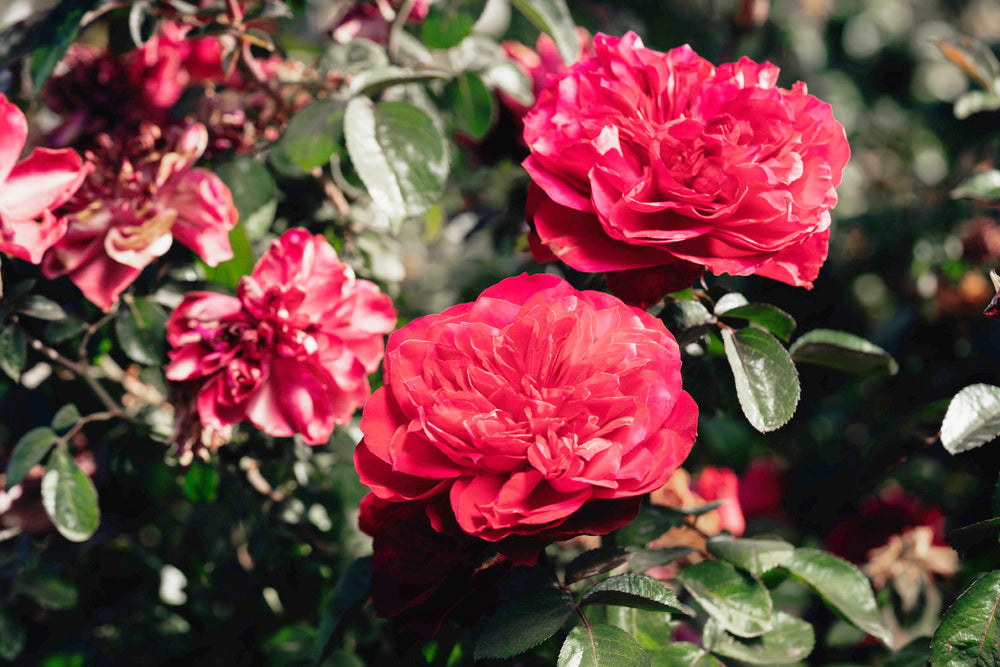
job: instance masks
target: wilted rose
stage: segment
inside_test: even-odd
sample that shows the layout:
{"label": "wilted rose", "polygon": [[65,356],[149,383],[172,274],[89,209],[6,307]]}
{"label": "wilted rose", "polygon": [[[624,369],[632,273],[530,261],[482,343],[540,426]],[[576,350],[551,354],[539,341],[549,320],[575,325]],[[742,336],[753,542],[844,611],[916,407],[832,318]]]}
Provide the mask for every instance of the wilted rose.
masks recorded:
{"label": "wilted rose", "polygon": [[627,523],[637,513],[640,496],[662,485],[690,452],[696,431],[697,407],[681,386],[679,346],[659,320],[604,293],[575,291],[567,282],[550,275],[520,275],[489,287],[475,302],[457,305],[440,314],[422,317],[390,335],[384,364],[383,385],[366,404],[360,426],[365,435],[354,456],[361,479],[380,498],[395,502],[441,497],[427,508],[436,530],[455,520],[465,533],[493,542],[520,535],[548,541],[586,533],[602,534]]}
{"label": "wilted rose", "polygon": [[171,381],[191,383],[202,425],[218,431],[245,419],[266,432],[279,437],[300,433],[308,444],[326,443],[335,425],[347,422],[370,393],[367,376],[377,368],[383,352],[383,335],[393,329],[396,315],[389,298],[371,282],[356,279],[350,267],[340,261],[333,247],[323,238],[299,228],[285,232],[239,283],[238,298],[207,292],[190,292],[167,321],[167,339],[172,348],[166,375]]}
{"label": "wilted rose", "polygon": [[631,303],[649,304],[672,290],[688,287],[706,268],[715,273],[764,276],[810,288],[827,254],[831,210],[849,151],[843,127],[834,119],[830,106],[808,94],[802,82],[788,90],[776,87],[778,68],[746,59],[716,68],[685,46],[663,53],[644,48],[638,36],[630,32],[620,39],[600,34],[593,39],[596,56],[578,62],[542,92],[533,110],[525,118],[525,139],[532,152],[523,164],[533,179],[528,205],[533,251],[542,260],[557,258],[579,270],[607,273],[611,289]]}

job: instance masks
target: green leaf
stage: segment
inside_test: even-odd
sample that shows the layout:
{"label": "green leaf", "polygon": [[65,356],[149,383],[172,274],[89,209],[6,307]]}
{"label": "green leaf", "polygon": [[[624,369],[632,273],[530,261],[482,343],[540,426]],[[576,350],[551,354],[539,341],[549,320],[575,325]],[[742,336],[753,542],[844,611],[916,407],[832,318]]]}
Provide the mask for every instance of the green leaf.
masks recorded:
{"label": "green leaf", "polygon": [[744,306],[749,305],[748,299],[742,294],[735,292],[729,292],[720,297],[715,304],[714,309],[714,313],[718,316],[728,313],[728,311]]}
{"label": "green leaf", "polygon": [[675,642],[650,652],[652,667],[722,667],[721,663],[706,651],[695,644],[687,642]]}
{"label": "green leaf", "polygon": [[162,307],[146,299],[135,298],[126,302],[126,307],[120,308],[115,321],[115,330],[123,352],[131,359],[140,364],[157,366],[163,363],[165,339],[165,325],[167,316]]}
{"label": "green leaf", "polygon": [[334,639],[341,621],[349,612],[368,598],[371,588],[371,557],[367,556],[356,560],[350,565],[339,581],[324,610],[313,654],[313,665],[320,665],[337,648]]}
{"label": "green leaf", "polygon": [[185,496],[192,502],[212,502],[216,501],[219,477],[215,466],[198,459],[194,459],[184,478],[182,489]]}
{"label": "green leaf", "polygon": [[800,396],[800,386],[797,372],[789,354],[775,337],[761,329],[748,328],[737,331],[725,328],[721,332],[727,359],[733,373],[739,402],[747,419],[758,431],[765,433],[776,429],[787,423],[794,413]]}
{"label": "green leaf", "polygon": [[18,306],[17,310],[22,313],[33,318],[51,321],[61,320],[67,317],[65,311],[55,302],[39,294],[33,294],[26,297]]}
{"label": "green leaf", "polygon": [[11,616],[7,610],[0,608],[0,659],[10,661],[14,661],[20,654],[23,650],[26,640],[26,633],[21,623]]}
{"label": "green leaf", "polygon": [[815,644],[814,630],[810,624],[795,617],[777,610],[773,615],[774,629],[758,637],[749,639],[736,637],[725,631],[715,619],[709,619],[705,626],[702,639],[706,648],[714,653],[739,660],[745,663],[760,665],[782,665],[794,663],[804,659],[812,652]]}
{"label": "green leaf", "polygon": [[56,447],[49,458],[47,471],[42,479],[41,490],[43,505],[49,517],[60,533],[70,541],[81,542],[90,538],[98,528],[100,517],[97,492],[91,480],[72,459],[65,447]]}
{"label": "green leaf", "polygon": [[51,422],[52,428],[57,431],[64,431],[75,425],[80,418],[80,412],[74,404],[70,403],[59,409],[54,416]]}
{"label": "green leaf", "polygon": [[892,649],[892,635],[881,620],[870,583],[866,576],[854,565],[836,556],[816,549],[799,548],[791,559],[785,562],[782,566],[817,592],[825,603],[858,628],[881,641]]}
{"label": "green leaf", "polygon": [[675,337],[678,343],[682,347],[696,341],[713,329],[717,319],[701,302],[692,300],[683,300],[668,304],[660,314],[660,318]]}
{"label": "green leaf", "polygon": [[760,576],[774,568],[787,562],[795,553],[795,548],[790,544],[780,539],[740,539],[721,534],[710,537],[707,541],[707,550],[717,557],[751,573],[756,576]]}
{"label": "green leaf", "polygon": [[694,508],[685,509],[655,505],[644,505],[634,520],[620,529],[615,533],[618,543],[626,545],[644,546],[671,528],[678,527],[686,523],[687,517],[702,514],[712,510],[722,505],[720,500],[706,505]]}
{"label": "green leaf", "polygon": [[520,595],[502,603],[494,615],[484,623],[475,648],[475,658],[509,658],[524,652],[541,643],[556,633],[575,612],[576,605],[572,596],[564,589],[543,585],[534,585],[524,589]]}
{"label": "green leaf", "polygon": [[27,359],[27,341],[23,331],[18,324],[8,323],[0,332],[0,367],[11,379],[18,381]]}
{"label": "green leaf", "polygon": [[[230,244],[233,251],[233,258],[214,267],[209,266],[202,260],[198,259],[202,266],[207,280],[235,291],[241,278],[251,273],[255,263],[253,251],[242,223],[238,223],[229,233]],[[276,208],[276,201],[271,213],[273,220],[273,212]]]}
{"label": "green leaf", "polygon": [[895,375],[898,371],[898,364],[885,350],[862,338],[846,332],[827,329],[816,329],[806,333],[798,338],[788,350],[795,362],[822,365],[845,371],[866,375]]}
{"label": "green leaf", "polygon": [[629,564],[631,571],[639,573],[643,573],[652,568],[667,564],[696,552],[695,548],[683,546],[677,546],[660,549],[646,549],[640,550],[632,554]]}
{"label": "green leaf", "polygon": [[932,667],[984,667],[988,665],[1000,665],[1000,618],[997,611],[1000,606],[1000,570],[995,570],[982,576],[965,591],[945,613],[931,643],[930,663]]}
{"label": "green leaf", "polygon": [[557,667],[647,667],[651,665],[649,654],[642,648],[634,638],[619,628],[608,625],[593,625],[589,627],[575,627],[569,634],[563,644],[557,660]]}
{"label": "green leaf", "polygon": [[[954,104],[953,111],[956,118],[960,119],[964,119],[976,113],[983,111],[991,111],[1000,108],[1000,97],[996,93],[978,90],[974,90],[963,94],[957,98]],[[961,196],[979,198],[974,195],[962,193]],[[953,192],[951,196],[955,197],[959,196]],[[988,201],[990,199],[983,197]]]}
{"label": "green leaf", "polygon": [[498,112],[495,97],[486,87],[479,76],[469,71],[457,75],[445,88],[445,95],[449,102],[449,107],[454,111],[457,129],[474,140],[479,141],[488,133]]}
{"label": "green leaf", "polygon": [[263,165],[249,157],[239,156],[218,166],[214,171],[230,190],[239,213],[239,219],[247,239],[252,241],[260,238],[269,230],[277,208],[277,192],[274,180],[269,170]]}
{"label": "green leaf", "polygon": [[966,198],[989,202],[995,202],[1000,201],[1000,170],[992,169],[985,171],[979,172],[964,181],[950,192],[950,196],[955,199]]}
{"label": "green leaf", "polygon": [[476,18],[466,12],[440,8],[440,4],[431,4],[430,10],[421,26],[421,41],[430,49],[445,49],[450,48],[458,44],[471,33]]}
{"label": "green leaf", "polygon": [[32,468],[43,460],[57,440],[57,434],[49,427],[37,427],[24,434],[16,444],[9,460],[6,476],[6,490],[10,489],[15,485],[21,482]]}
{"label": "green leaf", "polygon": [[566,585],[609,571],[627,562],[631,556],[631,552],[621,547],[607,545],[602,547],[584,552],[574,559],[567,565],[564,580]]}
{"label": "green leaf", "polygon": [[564,62],[568,65],[575,62],[579,49],[573,21],[568,8],[564,0],[512,0],[512,4],[533,24],[540,30],[547,32],[552,36]]}
{"label": "green leaf", "polygon": [[882,667],[925,667],[928,661],[930,649],[928,637],[919,637],[912,640],[896,653],[888,658],[884,663]]}
{"label": "green leaf", "polygon": [[581,598],[581,605],[597,604],[614,605],[652,611],[676,611],[693,616],[693,610],[682,604],[671,589],[649,577],[633,573],[627,573],[602,580],[584,593]]}
{"label": "green leaf", "polygon": [[796,325],[795,321],[791,315],[772,305],[760,303],[753,303],[728,309],[724,313],[724,317],[743,319],[766,328],[777,337],[787,342]]}
{"label": "green leaf", "polygon": [[79,594],[75,586],[54,575],[36,573],[23,576],[17,583],[18,590],[33,600],[41,607],[52,610],[66,610],[75,607],[78,602]]}
{"label": "green leaf", "polygon": [[1000,387],[984,384],[975,384],[964,388],[951,400],[942,423],[940,437],[944,448],[953,455],[976,448],[1000,435]]}
{"label": "green leaf", "polygon": [[948,543],[964,556],[974,549],[981,546],[989,550],[995,550],[1000,526],[1000,517],[995,517],[990,519],[958,528],[948,533]]}
{"label": "green leaf", "polygon": [[710,616],[718,620],[726,630],[742,637],[757,637],[773,629],[772,610],[773,604],[767,589],[756,579],[740,572],[727,563],[716,561],[704,561],[681,570],[675,579],[685,587]]}
{"label": "green leaf", "polygon": [[369,69],[354,75],[350,85],[350,92],[354,95],[372,96],[392,86],[416,83],[425,83],[431,81],[447,79],[451,77],[444,71],[430,70],[416,70],[390,65]]}
{"label": "green leaf", "polygon": [[39,91],[42,85],[49,77],[55,67],[77,35],[81,27],[81,20],[85,13],[97,5],[97,0],[63,0],[50,11],[35,27],[33,31],[35,42],[31,58],[30,73],[34,91]]}
{"label": "green leaf", "polygon": [[352,163],[376,205],[395,221],[408,217],[422,214],[436,202],[448,177],[449,163],[446,141],[435,121],[423,111],[405,102],[382,102],[376,105],[369,98],[359,97],[351,100],[347,107],[344,122],[347,147]]}
{"label": "green leaf", "polygon": [[334,153],[339,152],[344,132],[344,115],[346,106],[344,101],[338,98],[324,98],[302,108],[292,116],[285,131],[272,148],[270,158],[273,164],[294,176],[294,169],[289,169],[289,164],[306,173],[310,172],[313,168],[326,165]]}

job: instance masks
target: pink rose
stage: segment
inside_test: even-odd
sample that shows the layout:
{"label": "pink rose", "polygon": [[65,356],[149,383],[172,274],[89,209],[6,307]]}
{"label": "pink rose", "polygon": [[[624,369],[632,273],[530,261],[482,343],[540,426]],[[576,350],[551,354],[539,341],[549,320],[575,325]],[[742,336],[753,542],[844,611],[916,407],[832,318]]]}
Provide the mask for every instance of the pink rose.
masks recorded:
{"label": "pink rose", "polygon": [[[538,37],[535,49],[515,41],[504,41],[501,46],[507,58],[515,64],[528,78],[532,84],[532,92],[536,98],[546,86],[551,75],[559,75],[569,67],[564,61],[553,39],[544,32]],[[576,34],[578,44],[577,61],[594,55],[591,36],[583,27],[577,27]],[[501,101],[519,117],[523,117],[531,108],[524,106],[508,95],[501,93]]]}
{"label": "pink rose", "polygon": [[68,223],[66,235],[46,255],[42,264],[43,273],[51,278],[66,274],[91,302],[107,312],[146,266],[169,250],[174,239],[193,250],[211,267],[233,258],[228,235],[237,222],[238,213],[229,190],[215,174],[193,166],[204,152],[208,138],[204,126],[195,123],[183,130],[177,127],[169,128],[162,136],[158,127],[146,124],[138,135],[121,144],[105,135],[102,154],[94,155],[99,167],[84,183],[76,197],[64,209]]}
{"label": "pink rose", "polygon": [[627,523],[637,512],[641,495],[662,486],[691,450],[696,430],[697,406],[681,386],[679,347],[659,320],[604,293],[579,291],[552,275],[520,275],[489,287],[475,302],[457,305],[439,314],[420,318],[390,335],[383,370],[383,385],[366,404],[360,425],[364,436],[354,455],[360,478],[379,497],[394,503],[427,498],[430,521],[439,532],[456,522],[463,532],[490,542],[521,535],[549,541],[587,533],[602,534]]}
{"label": "pink rose", "polygon": [[167,320],[167,339],[172,348],[166,374],[171,381],[192,383],[201,425],[217,432],[246,419],[268,434],[284,437],[299,433],[310,445],[327,442],[335,424],[346,423],[370,393],[367,376],[377,368],[383,354],[382,336],[394,328],[396,315],[388,297],[371,282],[355,279],[352,269],[341,262],[332,246],[321,236],[313,236],[301,228],[285,232],[255,265],[252,274],[241,279],[237,298],[208,292],[190,292]]}
{"label": "pink rose", "polygon": [[693,486],[692,491],[700,496],[707,502],[722,501],[722,505],[717,510],[719,518],[719,530],[727,530],[736,537],[742,536],[745,529],[745,521],[739,499],[739,481],[734,471],[728,468],[718,468],[706,466],[702,470]]}
{"label": "pink rose", "polygon": [[663,53],[646,49],[634,33],[618,38],[598,34],[593,41],[597,56],[576,63],[560,78],[551,81],[525,119],[525,139],[532,152],[524,164],[533,181],[528,203],[534,253],[541,260],[557,258],[581,271],[607,272],[612,289],[632,303],[653,303],[669,291],[687,287],[705,270],[736,275],[756,274],[810,288],[827,254],[831,208],[850,152],[843,128],[833,117],[830,106],[807,94],[805,85],[797,82],[790,91],[776,87],[779,70],[768,62],[760,66],[747,58],[716,68],[685,46]]}
{"label": "pink rose", "polygon": [[25,159],[17,162],[27,139],[27,121],[23,113],[0,93],[0,251],[36,264],[40,262],[44,253],[66,233],[66,220],[51,213],[70,198],[79,187],[90,170],[92,165],[83,163],[76,152],[68,149],[56,150],[37,148]]}

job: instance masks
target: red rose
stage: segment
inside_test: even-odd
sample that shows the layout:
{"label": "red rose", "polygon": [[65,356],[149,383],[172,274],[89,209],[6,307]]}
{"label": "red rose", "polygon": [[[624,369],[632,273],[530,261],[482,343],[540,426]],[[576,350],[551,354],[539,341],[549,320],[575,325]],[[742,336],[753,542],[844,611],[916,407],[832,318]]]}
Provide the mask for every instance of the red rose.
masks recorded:
{"label": "red rose", "polygon": [[246,418],[263,431],[279,437],[300,433],[308,444],[326,443],[335,424],[347,422],[371,391],[366,377],[378,367],[383,347],[382,336],[395,326],[395,312],[389,299],[371,282],[356,279],[350,267],[340,261],[331,245],[321,236],[312,236],[302,228],[286,231],[257,263],[251,275],[241,279],[238,298],[207,292],[190,292],[167,321],[167,339],[172,348],[166,374],[171,381],[196,383],[197,411],[203,426],[219,431]]}
{"label": "red rose", "polygon": [[697,406],[681,386],[679,350],[675,341],[659,320],[604,293],[579,291],[552,275],[520,275],[488,288],[475,302],[457,305],[440,314],[420,318],[389,336],[381,387],[365,405],[360,427],[365,435],[354,456],[361,480],[380,498],[395,502],[442,497],[448,502],[430,503],[428,512],[437,530],[455,521],[465,533],[493,542],[519,535],[548,541],[586,533],[605,533],[628,522],[637,510],[640,496],[662,486],[691,450],[696,430]]}
{"label": "red rose", "polygon": [[663,53],[646,49],[634,33],[620,39],[600,34],[593,39],[596,56],[576,63],[561,77],[550,82],[525,120],[525,139],[532,152],[523,164],[533,179],[528,205],[534,254],[541,260],[558,258],[578,270],[609,273],[611,288],[633,304],[655,301],[667,292],[686,287],[704,270],[735,275],[755,274],[810,288],[827,253],[831,209],[850,152],[843,128],[833,117],[830,106],[807,94],[805,84],[797,83],[789,90],[776,87],[779,70],[768,62],[760,66],[747,58],[716,68],[685,46]]}

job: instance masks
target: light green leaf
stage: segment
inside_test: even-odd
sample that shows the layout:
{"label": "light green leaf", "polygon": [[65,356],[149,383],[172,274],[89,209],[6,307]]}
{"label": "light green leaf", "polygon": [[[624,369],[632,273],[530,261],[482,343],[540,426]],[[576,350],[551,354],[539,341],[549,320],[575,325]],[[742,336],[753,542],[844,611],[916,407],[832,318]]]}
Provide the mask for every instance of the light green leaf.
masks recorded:
{"label": "light green leaf", "polygon": [[964,181],[950,192],[950,196],[955,199],[966,198],[989,202],[1000,201],[1000,170],[993,169],[979,172]]}
{"label": "light green leaf", "polygon": [[59,304],[39,294],[33,294],[26,297],[18,306],[17,310],[23,314],[33,318],[51,321],[61,320],[67,317],[66,313]]}
{"label": "light green leaf", "polygon": [[734,307],[724,312],[724,317],[743,319],[764,327],[781,340],[788,341],[790,336],[797,325],[791,315],[772,305],[760,303],[751,303],[741,306]]}
{"label": "light green leaf", "polygon": [[350,91],[352,95],[372,96],[392,86],[415,83],[425,83],[431,81],[448,79],[449,75],[445,71],[431,70],[415,70],[391,65],[388,65],[360,72],[351,80]]}
{"label": "light green leaf", "polygon": [[6,609],[0,608],[0,659],[8,661],[14,661],[20,654],[23,650],[26,640],[26,634],[22,624],[12,617]]}
{"label": "light green leaf", "polygon": [[795,663],[806,658],[813,650],[815,643],[814,631],[810,624],[786,613],[777,610],[774,614],[774,629],[758,637],[749,639],[736,637],[725,631],[716,619],[708,619],[703,634],[703,642],[706,648],[714,653],[739,660],[746,663],[758,665],[783,665]]}
{"label": "light green leaf", "polygon": [[845,371],[866,375],[895,375],[898,371],[898,364],[885,350],[862,338],[846,332],[827,329],[816,329],[806,333],[798,338],[789,349],[792,359],[799,363],[808,363],[822,365]]}
{"label": "light green leaf", "polygon": [[448,177],[449,163],[446,141],[435,121],[423,111],[408,103],[391,101],[375,104],[369,98],[359,97],[351,100],[347,107],[344,124],[348,152],[356,170],[376,205],[395,221],[422,214],[436,202]]}
{"label": "light green leaf", "polygon": [[433,3],[421,27],[421,39],[428,48],[435,49],[446,49],[455,46],[471,33],[476,18],[467,12],[448,8],[441,9],[441,3]]}
{"label": "light green leaf", "polygon": [[307,174],[314,168],[326,165],[333,154],[339,151],[344,132],[344,117],[346,105],[342,99],[330,97],[312,103],[296,112],[289,121],[287,128],[280,138],[272,147],[270,157],[272,164],[284,172],[294,176],[295,168]]}
{"label": "light green leaf", "polygon": [[721,332],[727,359],[733,373],[739,402],[748,421],[760,432],[765,433],[776,429],[787,423],[794,413],[800,396],[800,386],[797,372],[788,352],[770,333],[754,328],[748,328],[737,331],[725,328]]}
{"label": "light green leaf", "polygon": [[892,649],[892,635],[881,620],[870,583],[866,576],[854,565],[831,554],[815,549],[799,548],[791,559],[781,565],[816,591],[827,604],[845,619],[866,633],[875,637]]}
{"label": "light green leaf", "polygon": [[951,400],[941,426],[941,441],[946,450],[953,455],[976,448],[1000,435],[1000,387],[984,384],[975,384],[964,388]]}
{"label": "light green leaf", "polygon": [[[964,119],[976,113],[983,111],[991,111],[1000,108],[1000,95],[988,91],[974,90],[965,93],[958,97],[954,103],[953,112],[956,118],[960,119]],[[967,193],[963,193],[959,196],[966,197],[971,196]],[[952,196],[959,197],[953,191]]]}
{"label": "light green leaf", "polygon": [[65,447],[60,446],[53,451],[48,460],[48,469],[42,480],[41,491],[43,505],[49,517],[60,533],[70,541],[81,542],[90,538],[98,528],[100,517],[97,492],[91,480],[72,459]]}
{"label": "light green leaf", "polygon": [[1000,606],[1000,570],[994,570],[982,576],[967,589],[945,613],[931,643],[930,667],[984,667],[990,665],[1000,665],[1000,618],[997,613]]}
{"label": "light green leaf", "polygon": [[79,411],[75,405],[71,403],[60,408],[53,417],[51,424],[52,428],[57,431],[64,431],[72,427],[80,419],[80,415]]}
{"label": "light green leaf", "polygon": [[564,62],[568,65],[575,62],[579,49],[573,21],[568,8],[564,0],[512,0],[512,4],[533,24],[539,29],[549,33],[553,38]]}
{"label": "light green leaf", "polygon": [[654,579],[643,575],[632,573],[626,573],[604,579],[585,592],[581,598],[581,605],[597,604],[616,605],[651,611],[678,611],[693,617],[694,612],[679,601],[672,590]]}
{"label": "light green leaf", "polygon": [[11,379],[18,381],[26,363],[27,357],[27,341],[23,331],[19,325],[9,322],[0,329],[0,367]]}
{"label": "light green leaf", "polygon": [[57,440],[57,434],[49,427],[37,427],[24,434],[16,444],[9,460],[6,476],[6,489],[8,490],[23,480],[32,467],[41,462],[49,452]]}
{"label": "light green leaf", "polygon": [[714,307],[714,313],[718,316],[725,314],[729,311],[738,308],[749,305],[749,301],[743,294],[735,292],[729,292],[719,298]]}
{"label": "light green leaf", "polygon": [[717,619],[725,629],[742,637],[757,637],[773,629],[772,610],[773,604],[767,589],[756,579],[740,572],[727,563],[716,561],[703,561],[682,570],[675,579],[685,587],[710,616]]}
{"label": "light green leaf", "polygon": [[795,549],[791,544],[778,539],[740,539],[722,534],[710,537],[707,541],[707,550],[717,557],[751,573],[755,576],[759,576],[788,561],[795,554]]}
{"label": "light green leaf", "polygon": [[557,667],[650,667],[650,655],[629,634],[614,626],[597,624],[589,627],[576,627],[569,634],[563,644],[557,660]]}
{"label": "light green leaf", "polygon": [[[241,278],[251,273],[255,263],[253,251],[242,223],[238,223],[229,233],[230,246],[233,252],[233,258],[214,267],[209,266],[199,259],[204,271],[206,279],[210,282],[235,290]],[[262,214],[267,215],[268,211],[264,210]],[[275,202],[271,215],[276,208]]]}
{"label": "light green leaf", "polygon": [[663,647],[659,648],[650,652],[652,667],[724,667],[716,658],[700,647],[695,644],[687,642],[675,642]]}

